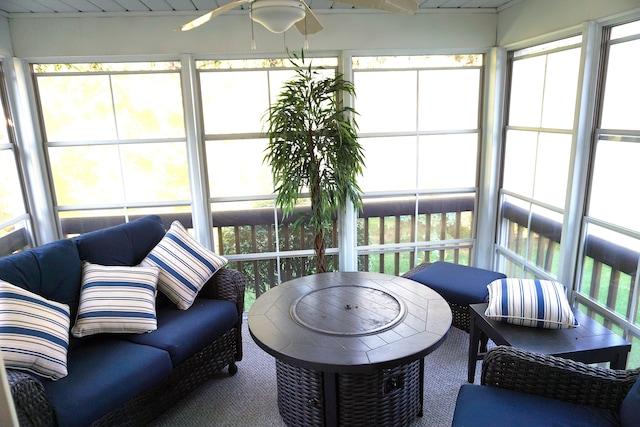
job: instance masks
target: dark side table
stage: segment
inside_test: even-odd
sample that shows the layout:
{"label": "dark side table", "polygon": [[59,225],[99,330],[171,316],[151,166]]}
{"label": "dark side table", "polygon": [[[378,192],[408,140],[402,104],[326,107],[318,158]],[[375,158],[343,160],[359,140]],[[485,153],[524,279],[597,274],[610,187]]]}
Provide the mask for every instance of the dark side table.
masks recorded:
{"label": "dark side table", "polygon": [[248,313],[248,328],[253,339],[261,348],[276,358],[276,368],[279,412],[287,426],[405,426],[423,413],[424,357],[440,346],[447,336],[452,320],[451,311],[446,301],[430,288],[408,279],[376,273],[359,272],[314,274],[290,281],[271,289],[256,300]]}
{"label": "dark side table", "polygon": [[483,358],[485,349],[481,348],[481,337],[488,337],[497,345],[508,345],[536,353],[557,356],[589,364],[593,363],[610,362],[611,369],[625,369],[631,344],[610,330],[576,309],[573,309],[574,315],[580,324],[580,327],[564,329],[547,329],[527,327],[501,322],[487,318],[485,313],[488,303],[470,304],[470,312],[471,316],[468,367],[468,382],[473,384],[475,376],[476,361]]}

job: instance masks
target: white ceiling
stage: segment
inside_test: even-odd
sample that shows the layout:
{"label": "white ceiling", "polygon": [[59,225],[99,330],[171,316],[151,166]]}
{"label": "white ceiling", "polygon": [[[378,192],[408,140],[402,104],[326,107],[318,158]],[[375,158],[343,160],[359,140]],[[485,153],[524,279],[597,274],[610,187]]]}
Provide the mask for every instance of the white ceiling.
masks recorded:
{"label": "white ceiling", "polygon": [[[144,12],[201,11],[206,12],[228,3],[232,0],[0,0],[0,11],[7,14],[20,13],[67,13],[90,12],[96,13],[105,12],[111,13],[116,12]],[[418,0],[421,9],[425,10],[434,9],[489,9],[496,10],[521,0]],[[308,5],[313,9],[321,10],[332,9],[342,9],[357,8],[347,4],[334,2],[330,0],[306,0]]]}

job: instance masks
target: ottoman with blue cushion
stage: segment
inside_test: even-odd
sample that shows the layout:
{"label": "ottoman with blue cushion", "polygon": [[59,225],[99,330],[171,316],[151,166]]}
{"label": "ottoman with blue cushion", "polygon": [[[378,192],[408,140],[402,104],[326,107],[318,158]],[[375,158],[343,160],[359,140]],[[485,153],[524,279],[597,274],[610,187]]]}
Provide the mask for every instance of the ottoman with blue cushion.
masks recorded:
{"label": "ottoman with blue cushion", "polygon": [[469,304],[485,302],[488,297],[487,285],[493,281],[507,277],[503,273],[446,262],[439,261],[432,263],[422,263],[402,276],[423,284],[438,292],[450,305],[453,317],[452,325],[469,333],[470,327]]}

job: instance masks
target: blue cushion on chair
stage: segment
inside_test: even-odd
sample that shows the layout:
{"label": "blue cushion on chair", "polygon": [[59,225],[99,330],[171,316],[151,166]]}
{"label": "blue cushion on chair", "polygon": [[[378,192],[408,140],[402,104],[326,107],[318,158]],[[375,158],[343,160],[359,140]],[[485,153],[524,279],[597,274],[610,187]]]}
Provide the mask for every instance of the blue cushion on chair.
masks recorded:
{"label": "blue cushion on chair", "polygon": [[621,423],[622,427],[628,427],[637,426],[640,419],[640,377],[639,377],[621,404],[620,415]]}
{"label": "blue cushion on chair", "polygon": [[436,262],[423,269],[408,278],[421,283],[433,289],[441,295],[447,302],[465,305],[484,302],[488,296],[488,292],[487,285],[497,279],[501,279],[506,277],[504,274],[488,270],[445,262]]}
{"label": "blue cushion on chair", "polygon": [[466,384],[461,386],[458,395],[452,423],[452,427],[508,427],[571,426],[610,427],[618,425],[617,417],[613,411],[576,404],[530,394],[495,387]]}

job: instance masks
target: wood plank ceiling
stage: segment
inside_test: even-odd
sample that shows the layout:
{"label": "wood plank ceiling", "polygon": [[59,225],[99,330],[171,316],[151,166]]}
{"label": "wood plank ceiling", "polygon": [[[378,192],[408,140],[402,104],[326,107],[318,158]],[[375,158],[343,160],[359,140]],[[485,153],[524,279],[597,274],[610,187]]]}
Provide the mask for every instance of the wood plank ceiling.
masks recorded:
{"label": "wood plank ceiling", "polygon": [[[0,11],[6,14],[31,13],[67,13],[90,12],[96,13],[131,12],[145,12],[200,11],[204,13],[227,3],[232,0],[0,0]],[[520,0],[418,0],[421,9],[425,10],[434,9],[489,9],[498,10]],[[358,8],[347,4],[334,2],[329,0],[306,0],[310,8],[318,10]]]}

